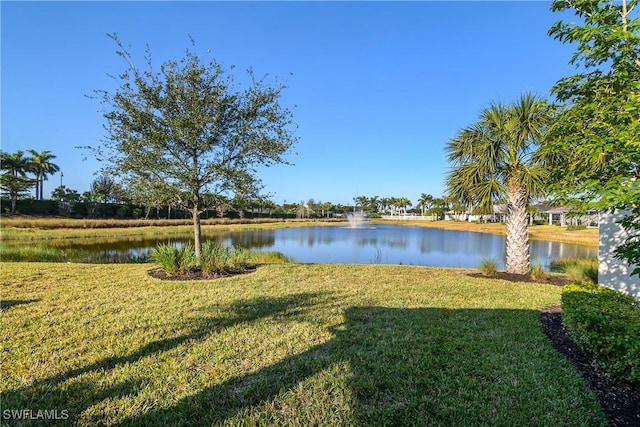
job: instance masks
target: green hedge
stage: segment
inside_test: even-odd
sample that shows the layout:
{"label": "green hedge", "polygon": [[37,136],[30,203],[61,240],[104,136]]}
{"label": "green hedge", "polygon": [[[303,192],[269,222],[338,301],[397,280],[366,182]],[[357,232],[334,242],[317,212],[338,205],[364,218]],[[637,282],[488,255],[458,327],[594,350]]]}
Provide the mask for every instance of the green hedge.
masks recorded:
{"label": "green hedge", "polygon": [[[42,215],[54,215],[58,214],[59,208],[59,203],[54,200],[45,200],[25,199],[21,199],[16,201],[16,211],[23,214]],[[7,208],[11,206],[9,201],[6,205],[5,204],[3,199],[3,205],[7,206]]]}
{"label": "green hedge", "polygon": [[616,379],[628,381],[634,384],[640,384],[640,302],[630,296],[599,285],[579,283],[565,286],[562,293],[562,317],[570,335],[581,347],[594,353],[598,363],[607,374]]}

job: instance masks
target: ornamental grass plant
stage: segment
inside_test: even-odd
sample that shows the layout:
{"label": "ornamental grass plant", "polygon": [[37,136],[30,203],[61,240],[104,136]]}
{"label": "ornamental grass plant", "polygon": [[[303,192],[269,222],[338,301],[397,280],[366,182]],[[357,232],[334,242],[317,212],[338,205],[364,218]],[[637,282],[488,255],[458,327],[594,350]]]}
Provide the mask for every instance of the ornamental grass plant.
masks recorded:
{"label": "ornamental grass plant", "polygon": [[213,240],[208,240],[203,243],[200,257],[196,256],[194,244],[189,243],[178,246],[171,243],[162,244],[152,250],[149,257],[152,262],[159,264],[161,268],[167,275],[186,274],[200,271],[206,274],[223,274],[229,272],[236,272],[241,271],[248,266],[252,253],[248,250],[239,246],[227,247]]}

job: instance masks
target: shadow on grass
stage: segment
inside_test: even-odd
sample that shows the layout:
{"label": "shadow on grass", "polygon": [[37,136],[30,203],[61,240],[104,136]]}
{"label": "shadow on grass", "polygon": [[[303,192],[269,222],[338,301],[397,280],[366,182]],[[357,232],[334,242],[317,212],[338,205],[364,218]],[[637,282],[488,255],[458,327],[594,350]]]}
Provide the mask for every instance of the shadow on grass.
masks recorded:
{"label": "shadow on grass", "polygon": [[[287,419],[286,410],[295,412],[316,401],[324,413],[314,415],[317,424],[324,424],[340,410],[327,395],[344,394],[349,410],[341,415],[339,424],[376,425],[598,425],[603,422],[595,401],[577,375],[553,350],[540,330],[539,312],[532,310],[510,310],[419,308],[351,307],[346,309],[344,324],[332,330],[333,339],[259,370],[205,388],[166,407],[147,407],[121,421],[118,425],[206,425],[227,423],[310,424],[302,418]],[[225,319],[203,318],[196,323],[192,333],[151,343],[126,356],[105,359],[97,363],[40,381],[27,388],[3,394],[4,408],[23,407],[41,398],[43,392],[57,387],[59,394],[51,406],[68,408],[72,417],[100,401],[134,394],[144,385],[131,381],[103,390],[81,381],[68,388],[66,381],[85,372],[106,370],[172,349],[179,345],[204,338],[224,328],[243,322],[252,322],[270,316],[287,316],[308,320],[317,311],[338,298],[330,293],[317,293],[240,302],[231,307],[232,315]],[[324,390],[324,383],[312,385],[312,379],[336,367],[347,389]],[[84,396],[80,403],[71,403],[79,396]],[[267,414],[261,412],[265,405],[271,408]]]}
{"label": "shadow on grass", "polygon": [[27,299],[25,300],[4,300],[0,301],[0,310],[5,310],[19,305],[28,304],[40,301],[39,299]]}
{"label": "shadow on grass", "polygon": [[[253,322],[271,316],[283,316],[290,315],[314,303],[323,293],[303,293],[277,298],[258,298],[251,300],[241,300],[227,307],[228,316],[220,317],[205,317],[187,322],[186,326],[190,333],[151,342],[128,355],[108,357],[86,366],[70,370],[57,375],[38,380],[28,387],[2,392],[2,409],[15,410],[33,408],[34,402],[39,402],[39,407],[50,409],[57,408],[65,408],[73,419],[73,414],[79,414],[89,407],[104,400],[132,395],[144,385],[137,381],[125,381],[107,389],[101,389],[96,383],[80,378],[84,374],[94,372],[104,372],[126,364],[133,364],[147,357],[161,354],[184,344],[204,339],[234,325]],[[31,302],[36,300],[15,301],[13,305]]]}

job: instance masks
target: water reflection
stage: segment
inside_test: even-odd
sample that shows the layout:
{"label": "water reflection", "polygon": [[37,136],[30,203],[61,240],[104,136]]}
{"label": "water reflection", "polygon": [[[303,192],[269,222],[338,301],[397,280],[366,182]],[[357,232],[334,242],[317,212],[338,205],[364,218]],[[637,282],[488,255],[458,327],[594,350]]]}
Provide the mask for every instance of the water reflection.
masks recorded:
{"label": "water reflection", "polygon": [[[374,228],[351,228],[332,226],[218,232],[206,231],[204,240],[213,240],[226,245],[236,245],[255,250],[277,251],[299,262],[318,263],[374,263],[476,268],[484,259],[494,259],[500,269],[504,269],[505,249],[505,236],[470,232],[390,225],[381,225]],[[174,242],[180,245],[192,240],[190,235],[178,235],[173,237],[164,236],[152,239],[73,240],[58,241],[55,246],[113,254],[125,254],[144,258],[149,251],[160,243]],[[547,268],[552,259],[567,257],[597,257],[597,248],[583,245],[533,240],[531,244],[531,263]]]}

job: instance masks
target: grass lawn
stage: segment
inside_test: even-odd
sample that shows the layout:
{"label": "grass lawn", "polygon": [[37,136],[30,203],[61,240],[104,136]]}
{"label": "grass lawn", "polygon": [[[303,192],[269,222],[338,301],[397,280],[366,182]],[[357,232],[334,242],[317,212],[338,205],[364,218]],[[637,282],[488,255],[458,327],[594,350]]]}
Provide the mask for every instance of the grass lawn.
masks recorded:
{"label": "grass lawn", "polygon": [[5,417],[6,410],[57,410],[70,417],[61,423],[84,425],[467,425],[588,426],[606,423],[596,400],[576,370],[552,348],[540,326],[540,308],[560,302],[560,288],[551,285],[516,283],[468,276],[464,270],[403,266],[367,265],[310,265],[291,263],[263,265],[254,273],[220,280],[170,282],[153,279],[147,274],[150,264],[124,264],[2,263],[0,278],[2,301],[2,363],[1,367],[2,423],[20,424]]}

